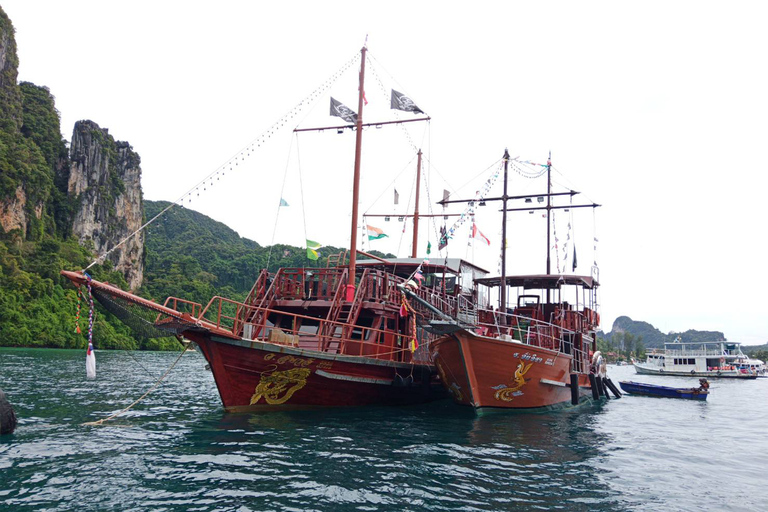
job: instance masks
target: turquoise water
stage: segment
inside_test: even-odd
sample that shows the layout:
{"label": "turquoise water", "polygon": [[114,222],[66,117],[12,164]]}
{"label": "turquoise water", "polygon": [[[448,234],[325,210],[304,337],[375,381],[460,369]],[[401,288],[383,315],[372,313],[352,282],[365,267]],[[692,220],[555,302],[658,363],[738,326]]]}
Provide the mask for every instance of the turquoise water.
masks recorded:
{"label": "turquoise water", "polygon": [[[529,510],[601,511],[755,511],[768,509],[764,480],[767,469],[768,379],[749,381],[713,381],[708,402],[627,396],[593,409],[538,415],[495,415],[480,417],[447,401],[422,407],[249,414],[224,414],[210,373],[199,353],[186,353],[161,387],[128,413],[98,428],[80,425],[120,410],[142,395],[179,355],[168,353],[97,352],[98,379],[86,380],[84,351],[29,349],[0,349],[0,385],[15,407],[20,422],[14,435],[0,437],[0,510],[306,511]],[[631,380],[692,387],[698,379],[636,376],[631,367],[608,367],[612,381]]]}

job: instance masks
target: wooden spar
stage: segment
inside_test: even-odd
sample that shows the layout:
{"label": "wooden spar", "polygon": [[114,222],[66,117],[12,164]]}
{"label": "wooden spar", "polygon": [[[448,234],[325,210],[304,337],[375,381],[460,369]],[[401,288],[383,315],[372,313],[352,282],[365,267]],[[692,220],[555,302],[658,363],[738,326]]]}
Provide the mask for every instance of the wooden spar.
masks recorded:
{"label": "wooden spar", "polygon": [[411,257],[416,259],[417,255],[418,234],[419,216],[419,208],[420,186],[421,165],[422,159],[422,153],[420,148],[417,155],[418,156],[417,165],[416,190],[415,198],[414,221],[413,233],[412,252]]}
{"label": "wooden spar", "polygon": [[[411,218],[415,216],[412,214],[404,214],[396,213],[394,214],[389,213],[385,214],[365,214],[365,217],[396,217]],[[455,217],[459,217],[463,214],[455,214],[441,213],[439,214],[419,214],[419,219],[426,218],[432,218]],[[512,211],[511,209],[507,211]]]}
{"label": "wooden spar", "polygon": [[544,210],[548,209],[553,210],[563,209],[566,210],[574,208],[593,208],[600,207],[600,204],[592,203],[594,204],[570,205],[559,206],[543,207],[533,207],[513,208],[509,208],[505,211],[513,212],[511,211],[527,211]]}
{"label": "wooden spar", "polygon": [[[222,329],[203,318],[193,316],[143,298],[125,291],[106,283],[91,279],[90,284],[93,289],[102,291],[114,298],[119,298],[160,314],[180,320],[223,336],[233,337],[232,333]],[[59,274],[71,281],[78,286],[85,285],[89,283],[88,277],[81,272],[66,271],[62,270]]]}
{"label": "wooden spar", "polygon": [[[457,200],[441,200],[436,203],[444,206],[444,205],[452,203],[464,203],[477,201],[477,199],[459,199]],[[527,195],[507,196],[507,200],[543,197],[544,194],[529,194]],[[558,192],[547,194],[550,196],[559,196],[568,195],[573,196],[579,194],[579,192],[571,190],[567,192]],[[482,201],[499,201],[503,199],[500,195],[499,197],[486,197],[482,198]],[[513,211],[511,208],[506,211]],[[563,207],[568,209],[568,206]],[[526,208],[521,209],[525,210]]]}
{"label": "wooden spar", "polygon": [[380,258],[376,256],[361,250],[357,250],[357,253],[361,255],[378,261],[384,263],[389,263],[386,259]]}
{"label": "wooden spar", "polygon": [[[507,227],[507,203],[509,198],[507,194],[508,190],[508,170],[509,154],[506,148],[503,156],[504,166],[503,194],[502,198],[503,206],[502,229],[502,238],[501,243],[502,247],[501,262],[501,274],[500,299],[499,305],[502,315],[506,315],[506,257],[507,237],[506,239]],[[506,319],[506,316],[501,317]]]}
{"label": "wooden spar", "polygon": [[[397,124],[401,124],[420,121],[430,121],[431,117],[425,117],[423,118],[418,118],[401,120],[369,123],[363,123],[362,126],[367,127],[374,126],[379,127],[384,125]],[[356,125],[343,125],[309,128],[297,128],[292,131],[296,132],[321,131],[335,129],[342,129],[356,128]]]}
{"label": "wooden spar", "polygon": [[362,127],[364,99],[364,75],[367,49],[364,45],[361,50],[361,60],[359,82],[358,116],[356,126],[356,139],[353,184],[353,193],[350,248],[350,256],[348,282],[346,289],[346,301],[351,302],[354,300],[355,290],[357,230],[360,174],[362,135]]}

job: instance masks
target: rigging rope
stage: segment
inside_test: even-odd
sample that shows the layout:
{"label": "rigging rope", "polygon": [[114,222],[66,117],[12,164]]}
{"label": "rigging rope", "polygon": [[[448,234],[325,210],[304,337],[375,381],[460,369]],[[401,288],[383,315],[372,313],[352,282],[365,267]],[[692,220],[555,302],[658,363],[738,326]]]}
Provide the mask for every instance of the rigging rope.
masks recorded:
{"label": "rigging rope", "polygon": [[232,171],[243,161],[264,144],[276,133],[307,106],[313,104],[320,95],[327,90],[360,58],[357,52],[354,57],[345,62],[336,72],[268,128],[262,134],[236,153],[223,164],[204,178],[175,201],[162,210],[156,215],[127,236],[113,247],[100,255],[83,270],[87,270],[97,264],[102,262],[113,252],[139,233],[174,206],[182,206],[185,199],[191,204],[193,194],[199,195],[199,187],[203,186],[206,191],[206,184],[209,180],[213,185],[213,176],[219,181],[219,176],[224,176],[227,170]]}
{"label": "rigging rope", "polygon": [[303,179],[301,169],[300,150],[299,152],[298,138],[297,140],[297,161],[299,180],[300,195],[301,199],[302,219],[303,220],[305,244],[308,237],[306,222],[306,218],[305,201],[303,189]]}
{"label": "rigging rope", "polygon": [[[284,175],[280,191],[280,198],[278,203],[270,246],[268,253],[268,256],[266,268],[268,272],[274,246],[274,242],[281,210],[283,206],[285,185],[286,183],[290,162],[291,148],[292,150],[294,138],[292,136],[290,147],[289,145],[288,157],[285,168]],[[298,136],[296,136],[297,152],[298,155]],[[303,201],[302,203],[302,209],[303,207]]]}

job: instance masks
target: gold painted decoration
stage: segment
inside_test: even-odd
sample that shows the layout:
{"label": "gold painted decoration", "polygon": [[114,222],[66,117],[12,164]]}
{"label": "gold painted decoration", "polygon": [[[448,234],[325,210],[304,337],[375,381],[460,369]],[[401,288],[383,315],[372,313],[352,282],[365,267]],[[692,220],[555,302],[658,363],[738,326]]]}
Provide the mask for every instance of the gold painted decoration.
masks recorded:
{"label": "gold painted decoration", "polygon": [[250,405],[256,405],[263,396],[266,403],[272,405],[277,405],[282,404],[289,400],[295,392],[303,388],[306,384],[306,380],[312,371],[307,368],[294,368],[289,370],[267,372],[263,372],[259,383],[255,388],[255,392],[250,401]]}
{"label": "gold painted decoration", "polygon": [[[297,357],[290,355],[284,355],[279,357],[275,362],[279,364],[292,364],[297,367],[307,367],[316,361],[314,358],[309,358]],[[275,357],[275,353],[269,353],[264,356],[264,361],[272,361]]]}
{"label": "gold painted decoration", "polygon": [[496,400],[508,402],[512,401],[514,397],[514,393],[521,389],[526,383],[524,376],[530,369],[533,364],[532,362],[526,365],[523,361],[520,361],[514,375],[514,385],[510,387],[503,387],[497,390],[494,396]]}

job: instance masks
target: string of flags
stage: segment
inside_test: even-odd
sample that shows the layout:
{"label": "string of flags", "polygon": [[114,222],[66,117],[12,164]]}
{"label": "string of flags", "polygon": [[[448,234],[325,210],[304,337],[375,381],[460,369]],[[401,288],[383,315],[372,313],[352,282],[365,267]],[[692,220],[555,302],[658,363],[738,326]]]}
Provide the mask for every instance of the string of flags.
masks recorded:
{"label": "string of flags", "polygon": [[441,250],[447,246],[449,240],[453,238],[455,231],[465,223],[468,219],[472,220],[474,225],[474,220],[475,204],[483,199],[494,185],[500,174],[501,169],[499,166],[490,178],[488,178],[482,188],[476,192],[474,200],[469,202],[464,210],[460,215],[457,221],[448,229],[443,226],[440,229],[440,237],[437,249]]}
{"label": "string of flags", "polygon": [[109,250],[99,256],[85,268],[90,269],[93,265],[105,261],[106,257],[128,240],[142,231],[173,207],[177,205],[183,207],[185,200],[190,204],[194,196],[199,198],[201,186],[205,192],[209,186],[213,186],[215,177],[217,182],[224,175],[226,170],[232,171],[242,161],[263,144],[306,108],[315,104],[315,100],[322,95],[359,59],[357,54],[341,66],[338,70],[267,129],[256,139],[237,153],[234,157],[223,164],[204,178],[175,201],[169,205]]}
{"label": "string of flags", "polygon": [[357,55],[348,61],[330,77],[268,128],[256,139],[243,148],[232,158],[220,166],[177,200],[177,203],[183,206],[185,201],[190,204],[194,198],[200,197],[201,188],[203,193],[228,172],[236,171],[240,164],[254,153],[282,128],[306,108],[314,104],[316,99],[325,93],[358,59]]}

